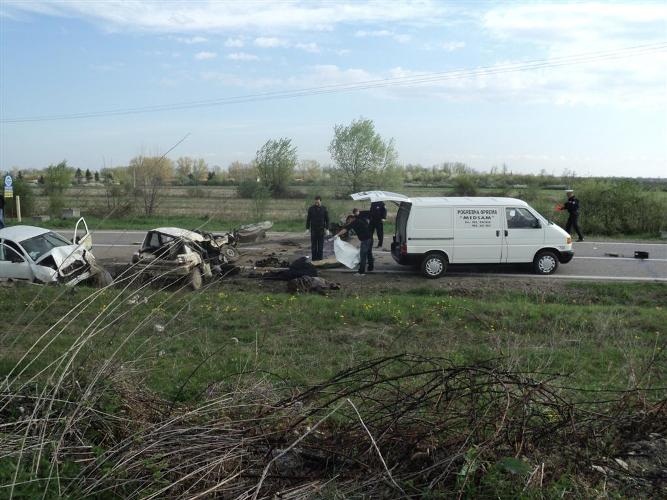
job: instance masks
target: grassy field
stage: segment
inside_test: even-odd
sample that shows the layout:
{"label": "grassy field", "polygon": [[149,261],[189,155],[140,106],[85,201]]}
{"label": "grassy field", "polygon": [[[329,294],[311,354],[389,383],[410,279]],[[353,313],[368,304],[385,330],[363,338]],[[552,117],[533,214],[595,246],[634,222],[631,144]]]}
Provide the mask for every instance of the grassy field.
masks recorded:
{"label": "grassy field", "polygon": [[[435,411],[429,404],[404,417],[403,439],[410,440],[423,419],[442,418],[462,403],[467,417],[444,422],[441,430],[427,438],[445,449],[452,432],[467,436],[463,460],[478,463],[468,482],[460,483],[462,463],[434,492],[511,497],[532,483],[527,474],[543,460],[553,467],[544,484],[524,492],[526,498],[591,495],[601,491],[597,479],[590,477],[590,459],[618,451],[622,433],[604,415],[636,415],[638,400],[647,416],[667,398],[666,341],[667,287],[659,284],[575,284],[512,290],[501,287],[436,290],[420,288],[400,293],[385,290],[363,296],[351,288],[327,296],[286,294],[275,287],[248,286],[241,279],[213,284],[197,294],[171,289],[94,290],[28,286],[0,288],[0,313],[6,322],[0,340],[0,374],[5,380],[4,394],[31,394],[44,390],[43,406],[36,406],[32,416],[54,413],[68,422],[50,440],[73,433],[108,461],[119,457],[103,454],[122,440],[118,435],[148,432],[140,443],[149,442],[156,425],[165,427],[175,406],[184,421],[196,414],[199,427],[209,417],[211,401],[241,401],[235,409],[215,410],[215,418],[246,428],[250,417],[238,408],[252,408],[252,422],[262,414],[269,420],[247,427],[243,434],[268,436],[266,429],[293,429],[312,439],[351,437],[361,427],[353,412],[347,421],[333,404],[302,399],[320,385],[319,398],[349,389],[360,416],[375,434],[386,457],[400,461],[391,432],[384,438],[372,412],[402,407],[398,393],[421,387],[423,363],[438,363],[436,373],[464,374],[469,392],[490,382],[471,382],[481,372],[510,377],[498,386],[499,395],[514,383],[523,396],[508,391],[518,401],[516,421],[504,397],[487,408],[481,402],[494,397],[495,390],[453,401],[450,410]],[[522,428],[570,421],[571,429],[558,427],[553,437],[575,432],[588,433],[571,455],[526,434],[521,439],[532,445],[515,453],[477,432],[467,435],[484,415],[492,419],[483,425],[497,428],[499,421],[522,422]],[[164,451],[139,465],[145,495],[158,484],[172,489],[175,471],[167,472]],[[104,472],[105,481],[114,481],[114,496],[127,495],[123,481],[136,470],[116,467]],[[36,476],[12,461],[0,469],[0,483]],[[348,484],[332,468],[324,471],[332,496],[349,495]],[[87,492],[89,471],[61,457],[77,476],[73,497]],[[291,410],[280,410],[279,419],[272,411],[295,398],[311,410],[296,424]],[[374,360],[408,355],[413,357],[381,369],[356,368]],[[0,404],[0,415],[7,422],[24,422],[15,405]],[[426,492],[424,485],[405,471],[398,488]],[[322,436],[310,433],[329,410],[340,415],[322,426]],[[578,404],[599,416],[579,426]],[[381,378],[389,389],[359,389]],[[551,402],[530,399],[546,387]],[[0,449],[8,449],[11,433],[0,435]],[[29,452],[25,460],[45,475],[35,459]],[[61,401],[81,397],[72,411]],[[580,467],[569,462],[575,456],[588,456]],[[526,408],[539,408],[540,418],[525,415]],[[33,430],[49,436],[46,424],[38,423]],[[82,429],[77,426],[82,414],[91,415]],[[386,480],[379,480],[375,494],[384,491]],[[508,439],[516,444],[513,426],[509,426]],[[624,402],[610,411],[609,401]],[[160,407],[169,409],[166,416],[158,417]],[[365,374],[355,380],[348,370]],[[61,493],[51,481],[45,488]],[[130,413],[131,423],[119,425]],[[380,404],[381,396],[395,402]],[[414,372],[404,376],[408,364]]]}

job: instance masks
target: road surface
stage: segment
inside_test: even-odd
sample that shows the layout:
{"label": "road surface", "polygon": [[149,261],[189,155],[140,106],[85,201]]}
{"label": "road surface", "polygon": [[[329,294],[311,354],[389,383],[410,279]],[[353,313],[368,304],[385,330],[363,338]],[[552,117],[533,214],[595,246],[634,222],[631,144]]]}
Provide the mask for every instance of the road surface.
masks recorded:
{"label": "road surface", "polygon": [[[667,282],[667,243],[655,242],[603,241],[587,241],[574,244],[575,256],[571,262],[561,266],[554,275],[538,278],[607,281],[638,281]],[[94,252],[99,261],[106,262],[129,262],[133,252],[137,251],[146,231],[118,231],[98,231],[93,233]],[[452,266],[447,269],[447,275],[475,276],[493,274],[498,276],[515,277],[530,277],[532,273],[529,266],[504,265],[470,266]],[[393,260],[387,250],[374,252],[377,260],[376,269],[377,273],[414,273],[412,269],[397,265]],[[268,241],[278,238],[302,239],[306,244],[306,237],[297,233],[268,233]],[[261,252],[262,243],[244,246],[246,252]],[[634,259],[635,251],[649,252],[649,259]],[[301,251],[306,256],[308,251]]]}

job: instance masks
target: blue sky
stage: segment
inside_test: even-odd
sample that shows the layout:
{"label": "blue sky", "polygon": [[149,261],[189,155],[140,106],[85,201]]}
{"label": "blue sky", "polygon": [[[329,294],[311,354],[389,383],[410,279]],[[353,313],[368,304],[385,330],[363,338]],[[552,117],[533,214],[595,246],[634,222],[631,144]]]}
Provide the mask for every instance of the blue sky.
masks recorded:
{"label": "blue sky", "polygon": [[[202,157],[211,165],[227,166],[232,161],[249,161],[267,139],[290,136],[301,158],[329,163],[328,147],[334,126],[361,117],[373,119],[381,136],[394,139],[401,163],[431,164],[458,160],[482,171],[505,163],[512,171],[561,174],[566,169],[581,175],[611,175],[667,177],[667,4],[663,2],[567,2],[415,1],[235,1],[187,2],[117,1],[17,2],[2,0],[0,14],[0,169],[41,168],[66,158],[72,166],[95,169],[126,164],[137,154],[161,154],[188,133],[188,138],[169,155]],[[129,113],[151,106],[166,106],[162,112]],[[254,96],[234,104],[223,100],[239,96]],[[202,106],[176,106],[203,100]],[[326,93],[300,89],[336,89]],[[266,98],[277,91],[283,98]],[[89,112],[93,117],[71,118]]]}

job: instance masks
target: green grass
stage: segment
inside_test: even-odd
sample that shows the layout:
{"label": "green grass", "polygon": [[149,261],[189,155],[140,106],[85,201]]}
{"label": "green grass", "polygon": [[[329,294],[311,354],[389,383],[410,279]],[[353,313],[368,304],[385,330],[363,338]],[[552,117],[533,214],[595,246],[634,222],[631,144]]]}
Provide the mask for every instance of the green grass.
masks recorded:
{"label": "green grass", "polygon": [[[0,341],[0,376],[5,376],[33,342],[70,311],[81,314],[68,325],[58,325],[36,345],[41,348],[48,341],[54,342],[27,368],[26,375],[46,366],[69,348],[77,337],[92,324],[96,335],[85,343],[74,362],[75,371],[96,368],[118,347],[118,361],[140,369],[149,388],[169,397],[194,399],[211,384],[228,379],[243,371],[262,370],[299,387],[309,385],[369,358],[406,352],[445,357],[462,364],[493,358],[526,371],[563,373],[567,385],[591,389],[627,389],[656,355],[664,361],[665,336],[667,289],[664,285],[572,285],[566,293],[489,292],[475,296],[422,289],[406,293],[384,293],[368,297],[342,292],[327,296],[239,291],[219,283],[202,293],[145,291],[138,294],[149,302],[133,304],[136,292],[107,291],[81,306],[94,290],[26,287],[0,288],[0,313],[6,320],[5,334]],[[666,386],[665,371],[651,373],[650,384]]]}

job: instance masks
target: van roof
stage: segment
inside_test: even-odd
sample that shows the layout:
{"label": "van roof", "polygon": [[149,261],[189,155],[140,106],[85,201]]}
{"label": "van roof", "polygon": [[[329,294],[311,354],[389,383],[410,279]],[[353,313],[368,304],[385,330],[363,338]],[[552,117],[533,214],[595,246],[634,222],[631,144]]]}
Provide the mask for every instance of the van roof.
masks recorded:
{"label": "van roof", "polygon": [[398,203],[403,202],[411,203],[414,206],[429,206],[433,207],[440,206],[493,206],[502,205],[527,206],[526,202],[520,199],[504,197],[417,197],[411,198],[402,194],[384,191],[369,191],[351,194],[353,200],[365,200],[373,202],[378,201],[393,201]]}

